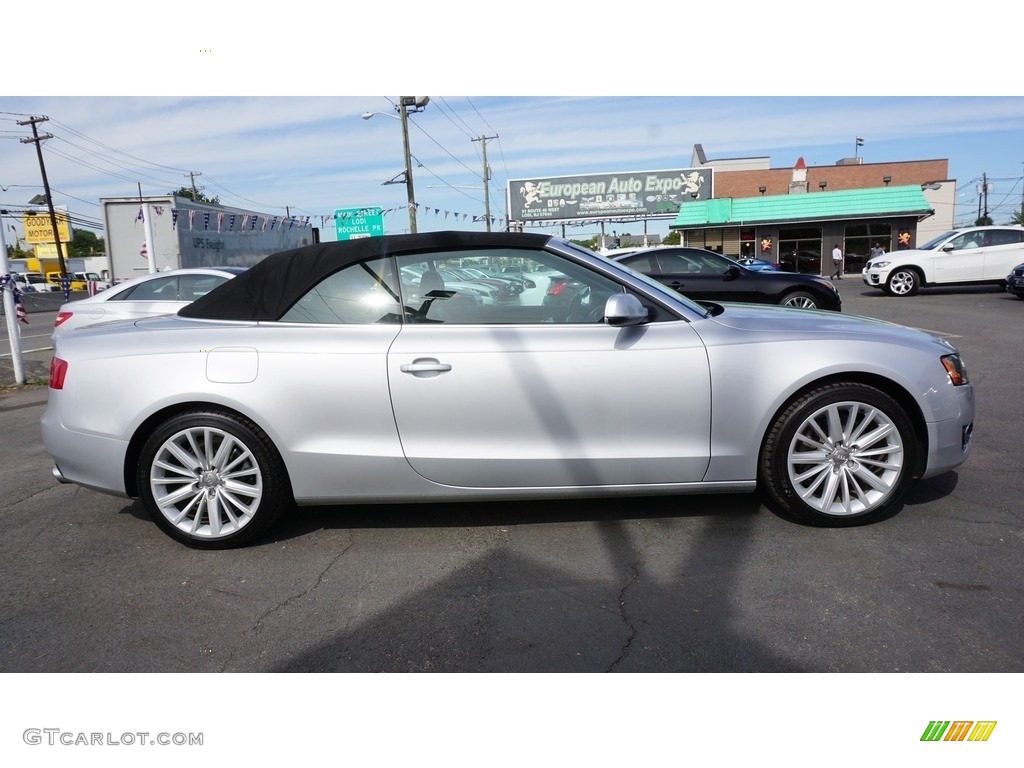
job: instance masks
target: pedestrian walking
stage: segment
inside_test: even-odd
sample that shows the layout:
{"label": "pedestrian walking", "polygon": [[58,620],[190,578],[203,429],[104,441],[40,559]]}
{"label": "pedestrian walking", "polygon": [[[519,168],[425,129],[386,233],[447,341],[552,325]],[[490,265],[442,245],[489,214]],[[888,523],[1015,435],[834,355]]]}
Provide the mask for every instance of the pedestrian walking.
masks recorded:
{"label": "pedestrian walking", "polygon": [[831,277],[833,279],[842,279],[843,263],[843,253],[838,244],[835,244],[832,252],[833,270]]}

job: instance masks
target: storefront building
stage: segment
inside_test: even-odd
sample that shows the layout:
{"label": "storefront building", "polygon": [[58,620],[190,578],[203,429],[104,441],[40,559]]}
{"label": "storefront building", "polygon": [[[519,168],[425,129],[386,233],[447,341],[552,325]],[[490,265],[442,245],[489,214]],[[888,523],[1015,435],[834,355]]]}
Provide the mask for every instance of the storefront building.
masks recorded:
{"label": "storefront building", "polygon": [[684,201],[669,229],[680,232],[685,245],[705,248],[735,257],[756,257],[779,264],[782,269],[828,275],[832,271],[831,252],[837,244],[845,255],[844,272],[859,273],[873,246],[888,252],[915,247],[952,228],[956,181],[947,178],[948,160],[866,164],[857,158],[841,160],[834,166],[807,167],[801,157],[792,169],[769,169],[762,158],[707,161],[699,144],[694,150],[694,165],[710,168],[714,175],[714,193],[712,198]]}

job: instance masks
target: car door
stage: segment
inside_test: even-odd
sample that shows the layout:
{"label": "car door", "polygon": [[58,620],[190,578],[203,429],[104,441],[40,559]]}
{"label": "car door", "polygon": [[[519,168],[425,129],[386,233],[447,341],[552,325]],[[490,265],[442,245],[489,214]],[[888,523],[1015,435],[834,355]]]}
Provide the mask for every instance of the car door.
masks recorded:
{"label": "car door", "polygon": [[961,283],[984,280],[985,271],[986,235],[984,230],[975,230],[962,233],[940,247],[934,254],[934,282],[941,284]]}
{"label": "car door", "polygon": [[570,487],[692,482],[702,480],[709,462],[711,392],[706,351],[690,325],[682,320],[619,328],[603,324],[603,306],[607,296],[624,289],[618,283],[546,251],[519,254],[571,277],[582,286],[571,307],[545,305],[541,290],[515,307],[477,306],[461,317],[441,321],[433,305],[455,299],[446,288],[421,291],[415,302],[433,302],[424,312],[420,306],[395,340],[388,354],[388,379],[401,443],[408,462],[422,477],[446,485],[481,488]]}
{"label": "car door", "polygon": [[1024,229],[1019,228],[989,229],[984,255],[984,280],[1004,280],[1017,264],[1024,262]]}

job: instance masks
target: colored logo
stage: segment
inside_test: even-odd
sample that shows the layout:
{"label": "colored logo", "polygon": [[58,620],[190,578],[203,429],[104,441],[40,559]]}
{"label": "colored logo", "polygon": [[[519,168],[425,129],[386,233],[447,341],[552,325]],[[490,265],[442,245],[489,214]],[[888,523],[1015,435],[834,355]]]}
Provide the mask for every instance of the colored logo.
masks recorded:
{"label": "colored logo", "polygon": [[925,741],[988,741],[998,721],[930,721],[920,740]]}

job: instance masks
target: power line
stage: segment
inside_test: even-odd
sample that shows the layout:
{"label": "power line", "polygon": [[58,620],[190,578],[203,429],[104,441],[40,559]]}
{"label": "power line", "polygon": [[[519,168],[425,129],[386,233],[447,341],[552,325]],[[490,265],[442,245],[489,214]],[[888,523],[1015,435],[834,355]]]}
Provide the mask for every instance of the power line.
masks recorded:
{"label": "power line", "polygon": [[139,158],[123,151],[110,146],[88,136],[58,121],[54,120],[54,124],[58,125],[80,137],[116,153],[155,167],[163,168],[169,171],[184,173],[188,173],[188,170],[169,166],[166,166]]}

